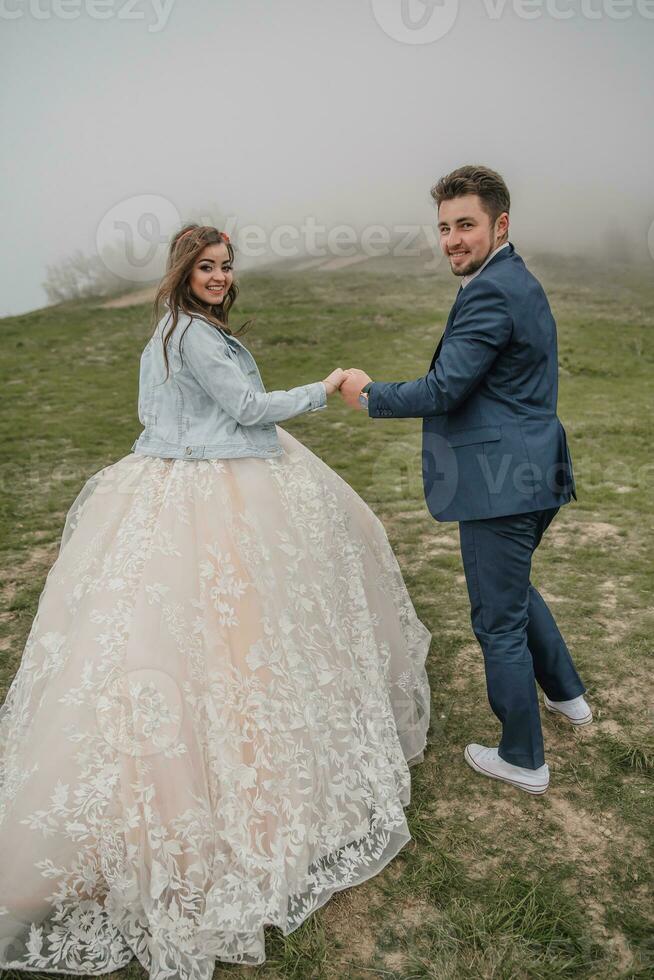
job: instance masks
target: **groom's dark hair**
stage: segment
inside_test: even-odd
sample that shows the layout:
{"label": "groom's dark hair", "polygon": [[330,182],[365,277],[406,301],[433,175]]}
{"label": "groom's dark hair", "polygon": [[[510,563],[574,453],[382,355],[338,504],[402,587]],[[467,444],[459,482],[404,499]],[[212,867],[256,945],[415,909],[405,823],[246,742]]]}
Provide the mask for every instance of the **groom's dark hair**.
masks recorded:
{"label": "groom's dark hair", "polygon": [[470,194],[478,195],[484,209],[489,215],[493,224],[502,212],[509,212],[510,206],[510,197],[508,189],[501,175],[489,168],[478,165],[466,165],[455,170],[440,179],[431,189],[431,195],[439,207],[442,201]]}

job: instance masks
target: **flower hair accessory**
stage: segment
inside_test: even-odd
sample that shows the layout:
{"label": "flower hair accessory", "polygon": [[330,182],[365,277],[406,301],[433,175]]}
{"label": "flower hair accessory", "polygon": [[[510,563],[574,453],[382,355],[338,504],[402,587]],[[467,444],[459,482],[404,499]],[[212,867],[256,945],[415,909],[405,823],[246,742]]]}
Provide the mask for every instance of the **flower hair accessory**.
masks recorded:
{"label": "flower hair accessory", "polygon": [[[183,239],[192,234],[196,229],[194,228],[189,229],[177,238],[176,243],[179,243]],[[219,236],[224,243],[231,244],[231,240],[229,236],[226,232],[219,232]]]}

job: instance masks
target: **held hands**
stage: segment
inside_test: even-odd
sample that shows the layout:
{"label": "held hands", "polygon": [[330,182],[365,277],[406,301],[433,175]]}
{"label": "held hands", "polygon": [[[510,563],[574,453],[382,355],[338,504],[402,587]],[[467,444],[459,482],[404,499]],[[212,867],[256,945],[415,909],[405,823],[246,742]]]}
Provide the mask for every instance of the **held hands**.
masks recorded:
{"label": "held hands", "polygon": [[340,392],[344,400],[348,406],[357,410],[363,410],[363,406],[359,402],[358,398],[362,388],[367,383],[373,380],[363,371],[356,368],[350,368],[345,371],[346,376],[340,387]]}
{"label": "held hands", "polygon": [[362,388],[366,383],[373,380],[363,371],[352,367],[344,372],[341,368],[337,368],[323,380],[328,397],[338,389],[347,405],[357,410],[363,410],[363,406],[359,403],[358,398]]}
{"label": "held hands", "polygon": [[332,394],[339,389],[346,377],[345,373],[341,368],[337,368],[323,380],[326,390],[328,396]]}

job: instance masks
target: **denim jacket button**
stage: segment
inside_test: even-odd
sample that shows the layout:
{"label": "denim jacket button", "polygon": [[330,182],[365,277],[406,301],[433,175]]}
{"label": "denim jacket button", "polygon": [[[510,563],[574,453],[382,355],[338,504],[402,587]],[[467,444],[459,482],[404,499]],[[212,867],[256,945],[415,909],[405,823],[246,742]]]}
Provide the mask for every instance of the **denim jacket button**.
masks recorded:
{"label": "denim jacket button", "polygon": [[190,455],[192,452],[192,448],[193,447],[187,446],[185,450],[186,455]]}

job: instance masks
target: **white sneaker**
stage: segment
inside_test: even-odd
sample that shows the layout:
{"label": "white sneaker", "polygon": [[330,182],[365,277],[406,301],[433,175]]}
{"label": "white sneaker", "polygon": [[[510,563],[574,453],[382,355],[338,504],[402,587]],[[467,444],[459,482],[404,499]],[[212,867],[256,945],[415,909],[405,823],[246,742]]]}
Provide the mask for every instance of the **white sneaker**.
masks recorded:
{"label": "white sneaker", "polygon": [[574,699],[563,701],[551,701],[544,693],[543,697],[545,706],[550,712],[557,713],[564,716],[570,723],[576,726],[586,725],[592,722],[593,718],[592,711],[582,694]]}
{"label": "white sneaker", "polygon": [[511,764],[500,758],[497,749],[472,743],[466,746],[464,756],[469,765],[477,772],[508,783],[534,795],[541,795],[547,790],[549,783],[549,769],[546,763],[536,769],[530,769]]}

